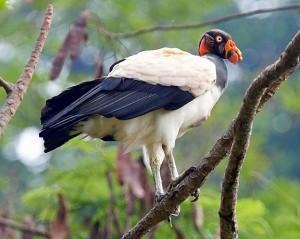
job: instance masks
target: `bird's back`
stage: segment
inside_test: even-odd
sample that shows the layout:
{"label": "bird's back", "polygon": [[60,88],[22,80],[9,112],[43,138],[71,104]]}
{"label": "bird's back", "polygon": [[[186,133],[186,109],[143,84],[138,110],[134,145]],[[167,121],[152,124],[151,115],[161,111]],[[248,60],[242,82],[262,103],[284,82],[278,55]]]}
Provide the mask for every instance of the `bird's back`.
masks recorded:
{"label": "bird's back", "polygon": [[202,94],[214,85],[216,78],[216,65],[210,60],[205,57],[196,56],[176,48],[160,48],[162,49],[155,50],[143,51],[127,58],[125,60],[114,66],[108,76],[115,77],[123,77],[135,79],[146,82],[150,84],[158,84],[166,86],[174,86],[178,87],[184,91],[188,91],[195,96],[201,95]]}

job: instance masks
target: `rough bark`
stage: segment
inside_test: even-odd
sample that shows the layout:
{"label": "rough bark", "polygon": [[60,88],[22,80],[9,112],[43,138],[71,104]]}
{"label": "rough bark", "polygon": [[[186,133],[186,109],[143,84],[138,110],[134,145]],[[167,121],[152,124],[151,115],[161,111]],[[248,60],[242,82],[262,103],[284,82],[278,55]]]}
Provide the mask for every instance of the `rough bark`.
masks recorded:
{"label": "rough bark", "polygon": [[[1,109],[0,110],[0,138],[4,133],[4,131],[8,124],[15,114],[18,108],[21,103],[25,93],[30,83],[41,53],[48,35],[50,28],[52,20],[53,12],[53,5],[49,4],[45,14],[39,35],[34,49],[20,77],[14,85],[10,88],[8,92],[8,96]],[[1,81],[2,83],[5,81]]]}
{"label": "rough bark", "polygon": [[279,86],[299,65],[300,47],[300,32],[298,32],[290,43],[285,51],[281,55],[279,59],[273,64],[267,67],[255,80],[247,91],[240,110],[236,119],[234,140],[227,167],[225,173],[222,188],[221,204],[219,213],[220,217],[220,225],[221,239],[232,239],[238,237],[238,232],[236,216],[236,207],[239,182],[239,176],[241,169],[248,147],[250,139],[253,121],[257,111],[272,97]]}

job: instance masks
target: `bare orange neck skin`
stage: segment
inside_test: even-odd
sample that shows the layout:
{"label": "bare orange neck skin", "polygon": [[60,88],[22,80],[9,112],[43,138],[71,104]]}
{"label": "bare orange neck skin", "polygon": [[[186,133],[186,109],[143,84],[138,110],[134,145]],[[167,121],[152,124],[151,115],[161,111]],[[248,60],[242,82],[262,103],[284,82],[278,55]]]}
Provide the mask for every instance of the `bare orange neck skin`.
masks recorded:
{"label": "bare orange neck skin", "polygon": [[206,41],[205,39],[202,39],[199,45],[198,52],[200,56],[202,56],[209,53],[209,50],[207,46]]}
{"label": "bare orange neck skin", "polygon": [[[243,57],[241,52],[237,47],[233,40],[230,39],[226,42],[225,47],[225,56],[224,58],[235,64],[243,60]],[[209,49],[205,38],[203,38],[200,43],[199,45],[198,52],[200,56],[203,56],[211,52]]]}

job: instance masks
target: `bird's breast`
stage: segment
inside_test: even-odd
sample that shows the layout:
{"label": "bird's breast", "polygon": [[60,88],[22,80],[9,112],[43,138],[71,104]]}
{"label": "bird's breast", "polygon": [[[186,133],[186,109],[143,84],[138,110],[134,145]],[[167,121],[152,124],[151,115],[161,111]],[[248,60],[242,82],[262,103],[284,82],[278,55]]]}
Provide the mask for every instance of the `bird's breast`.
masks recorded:
{"label": "bird's breast", "polygon": [[182,124],[179,131],[179,135],[181,136],[188,130],[194,127],[200,126],[201,124],[209,118],[212,109],[220,97],[222,93],[222,91],[217,87],[215,87],[211,89],[211,90],[200,96],[199,96],[189,103],[183,107],[176,111],[179,111],[182,115]]}

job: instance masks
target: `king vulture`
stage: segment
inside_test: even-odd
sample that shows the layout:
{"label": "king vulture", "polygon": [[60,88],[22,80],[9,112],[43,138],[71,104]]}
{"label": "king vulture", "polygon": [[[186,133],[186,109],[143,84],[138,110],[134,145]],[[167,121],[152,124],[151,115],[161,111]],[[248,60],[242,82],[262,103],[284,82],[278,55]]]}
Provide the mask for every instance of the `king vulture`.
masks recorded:
{"label": "king vulture", "polygon": [[194,55],[176,48],[163,48],[156,50],[143,51],[117,62],[111,66],[109,74],[103,78],[81,83],[66,90],[60,94],[48,100],[41,114],[42,129],[39,136],[44,139],[45,153],[53,150],[79,135],[86,135],[106,141],[120,141],[127,151],[143,147],[148,158],[154,176],[156,195],[162,195],[163,191],[160,169],[163,159],[167,160],[172,180],[178,178],[178,173],[173,155],[176,139],[182,136],[191,129],[200,125],[209,118],[212,109],[222,94],[227,84],[227,69],[224,60],[228,59],[231,63],[236,63],[242,60],[242,53],[237,47],[229,34],[221,30],[214,29],[205,33],[200,39],[198,51],[199,55]]}

